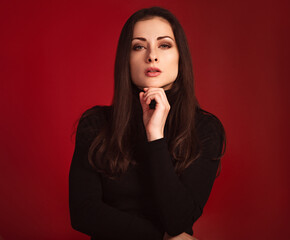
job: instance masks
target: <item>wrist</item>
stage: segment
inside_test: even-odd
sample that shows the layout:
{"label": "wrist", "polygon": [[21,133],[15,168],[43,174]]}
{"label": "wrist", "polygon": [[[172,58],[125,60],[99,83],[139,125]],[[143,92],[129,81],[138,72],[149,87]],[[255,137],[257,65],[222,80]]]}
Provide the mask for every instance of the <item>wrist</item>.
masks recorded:
{"label": "wrist", "polygon": [[148,142],[160,139],[164,137],[165,136],[161,133],[148,133],[147,131],[147,138]]}

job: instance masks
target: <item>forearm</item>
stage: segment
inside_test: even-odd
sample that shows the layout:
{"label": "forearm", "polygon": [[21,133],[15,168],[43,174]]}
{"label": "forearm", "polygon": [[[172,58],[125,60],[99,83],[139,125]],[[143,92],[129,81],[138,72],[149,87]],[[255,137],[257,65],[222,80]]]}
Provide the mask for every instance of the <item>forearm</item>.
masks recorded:
{"label": "forearm", "polygon": [[[73,228],[76,230],[91,236],[97,237],[99,239],[131,239],[133,240],[138,239],[142,240],[153,239],[158,240],[162,239],[162,232],[153,225],[149,220],[122,212],[109,206],[104,204],[100,204],[97,209],[94,205],[86,207],[71,210],[71,219]],[[83,214],[79,214],[80,211]]]}
{"label": "forearm", "polygon": [[97,173],[88,168],[84,168],[80,163],[78,153],[75,153],[71,166],[69,178],[69,198],[71,219],[72,227],[78,231],[82,232],[90,236],[94,236],[107,239],[145,239],[143,240],[152,239],[162,239],[163,233],[147,219],[124,212],[110,206],[102,201],[102,189],[101,182]]}
{"label": "forearm", "polygon": [[158,205],[157,210],[165,230],[168,233],[175,236],[184,232],[192,226],[194,217],[197,218],[200,216],[201,212],[199,207],[188,190],[185,187],[176,174],[174,168],[171,157],[168,151],[165,139],[160,139],[153,142],[148,143],[148,160],[150,179],[152,187],[152,193]]}
{"label": "forearm", "polygon": [[175,236],[185,232],[192,227],[193,223],[201,216],[203,208],[208,198],[214,181],[215,175],[218,165],[218,161],[213,161],[209,159],[202,158],[198,159],[195,163],[190,166],[178,177],[175,171],[172,158],[168,150],[166,139],[160,139],[147,144],[147,156],[150,175],[149,174],[149,179],[151,182],[153,195],[158,205],[157,210],[165,230],[170,235]]}

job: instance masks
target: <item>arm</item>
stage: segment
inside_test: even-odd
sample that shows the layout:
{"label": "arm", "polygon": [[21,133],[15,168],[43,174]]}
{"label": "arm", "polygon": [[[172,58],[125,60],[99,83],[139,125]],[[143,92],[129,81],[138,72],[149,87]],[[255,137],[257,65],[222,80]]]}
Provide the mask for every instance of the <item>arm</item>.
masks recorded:
{"label": "arm", "polygon": [[[166,140],[163,138],[148,143],[148,163],[150,171],[150,179],[152,184],[153,194],[158,205],[159,215],[165,230],[170,236],[175,236],[183,232],[192,227],[193,223],[201,216],[204,206],[208,198],[215,179],[216,172],[218,167],[219,161],[213,160],[209,157],[203,156],[197,159],[178,177],[175,172],[172,160],[167,145]],[[210,140],[207,144],[211,144]]]}
{"label": "arm", "polygon": [[[171,236],[176,236],[191,228],[193,224],[201,215],[205,204],[209,196],[216,174],[219,163],[219,160],[212,160],[220,154],[221,139],[219,135],[213,134],[218,126],[217,120],[209,116],[205,116],[198,128],[198,133],[204,140],[203,145],[204,153],[197,159],[178,177],[175,172],[172,158],[168,150],[166,139],[160,133],[161,131],[163,135],[164,124],[162,127],[164,117],[154,118],[154,113],[146,116],[146,104],[150,103],[147,98],[155,99],[160,104],[166,101],[157,100],[162,99],[163,93],[158,97],[154,96],[153,90],[150,96],[149,91],[143,102],[144,93],[140,93],[140,101],[143,108],[143,119],[146,131],[151,133],[147,135],[148,139],[147,150],[148,156],[147,156],[152,187],[154,197],[158,205],[158,212],[165,231]],[[151,127],[157,125],[158,121],[162,123],[159,131],[150,130]],[[158,104],[154,111],[162,111],[162,108],[158,109]],[[157,136],[152,141],[151,136]],[[159,116],[156,112],[155,116]]]}
{"label": "arm", "polygon": [[99,174],[94,171],[88,162],[87,156],[91,137],[85,131],[88,125],[92,124],[91,122],[95,122],[99,120],[94,118],[94,121],[89,121],[85,119],[80,122],[77,130],[76,139],[76,144],[69,175],[69,202],[71,221],[72,227],[76,230],[92,236],[102,239],[162,239],[163,234],[148,220],[123,212],[111,207],[102,201],[102,187]]}

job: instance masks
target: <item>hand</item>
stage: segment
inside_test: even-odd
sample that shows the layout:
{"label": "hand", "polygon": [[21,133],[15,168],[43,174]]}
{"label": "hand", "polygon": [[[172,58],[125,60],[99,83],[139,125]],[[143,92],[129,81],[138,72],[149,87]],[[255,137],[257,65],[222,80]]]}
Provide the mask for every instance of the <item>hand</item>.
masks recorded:
{"label": "hand", "polygon": [[[163,88],[144,88],[145,93],[141,91],[139,95],[141,105],[143,110],[143,122],[146,130],[147,136],[148,141],[153,141],[164,137],[164,128],[169,111],[170,110],[170,106]],[[152,100],[156,101],[155,109],[150,109],[149,105]]]}
{"label": "hand", "polygon": [[172,237],[170,236],[166,233],[164,234],[163,239],[164,240],[197,240],[197,239],[190,235],[184,232],[181,234],[180,234],[177,236]]}

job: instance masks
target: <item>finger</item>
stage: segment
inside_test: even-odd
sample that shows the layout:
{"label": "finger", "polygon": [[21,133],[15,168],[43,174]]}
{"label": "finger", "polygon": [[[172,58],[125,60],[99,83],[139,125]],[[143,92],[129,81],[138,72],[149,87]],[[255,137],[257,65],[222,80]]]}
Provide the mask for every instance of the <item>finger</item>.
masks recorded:
{"label": "finger", "polygon": [[139,95],[140,102],[142,107],[144,106],[142,105],[146,105],[144,96],[144,92],[140,92]]}
{"label": "finger", "polygon": [[[160,104],[161,104],[168,108],[169,107],[170,107],[167,97],[163,90],[154,90],[156,91],[151,91],[144,94],[144,97],[146,104],[150,104],[151,100],[153,100],[153,99]],[[157,97],[158,95],[158,99]]]}
{"label": "finger", "polygon": [[164,105],[164,102],[161,98],[159,94],[153,93],[151,93],[145,97],[144,98],[145,103],[148,104],[152,104],[150,103],[154,100],[156,103],[156,104],[158,103]]}
{"label": "finger", "polygon": [[152,92],[156,92],[161,91],[159,92],[163,92],[165,91],[161,88],[144,88],[145,94],[145,95]]}
{"label": "finger", "polygon": [[163,89],[159,88],[158,88],[151,89],[153,88],[149,89],[147,92],[146,91],[144,95],[146,99],[148,96],[151,96],[155,94],[159,94],[161,96],[165,96],[163,97],[167,98],[165,93]]}
{"label": "finger", "polygon": [[[155,110],[159,110],[160,111],[155,111],[155,113],[159,115],[160,114],[162,113],[162,117],[163,115],[162,119],[164,117],[164,113],[169,111],[166,110],[168,109],[166,105],[163,102],[161,98],[161,96],[156,94],[157,95],[152,96],[156,103],[155,108]],[[151,101],[150,96],[149,98],[146,102],[146,104],[150,104]]]}
{"label": "finger", "polygon": [[146,103],[144,97],[144,92],[140,92],[139,94],[139,98],[140,100],[141,106],[143,110],[144,111],[148,110],[149,107]]}
{"label": "finger", "polygon": [[144,90],[144,92],[155,90],[163,90],[163,88],[151,87],[146,87],[142,89]]}
{"label": "finger", "polygon": [[146,91],[144,96],[145,96],[155,93],[157,94],[161,94],[163,97],[167,99],[167,97],[163,88],[151,88]]}

